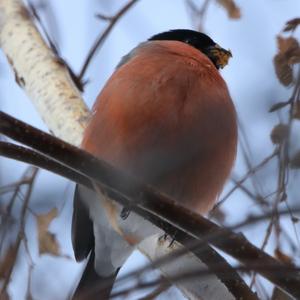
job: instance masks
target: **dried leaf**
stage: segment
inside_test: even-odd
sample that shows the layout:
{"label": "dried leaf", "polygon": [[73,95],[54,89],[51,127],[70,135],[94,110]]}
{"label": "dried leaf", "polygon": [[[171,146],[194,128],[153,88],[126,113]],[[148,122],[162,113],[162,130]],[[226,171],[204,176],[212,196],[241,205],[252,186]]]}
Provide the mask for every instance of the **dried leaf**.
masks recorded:
{"label": "dried leaf", "polygon": [[218,0],[218,3],[222,6],[224,7],[227,12],[229,18],[235,19],[239,19],[241,16],[241,12],[239,7],[235,4],[234,0]]}
{"label": "dried leaf", "polygon": [[0,262],[0,279],[4,279],[7,278],[7,277],[11,271],[15,263],[16,258],[17,254],[18,248],[17,244],[13,245],[12,245],[7,249],[6,253]]}
{"label": "dried leaf", "polygon": [[39,245],[39,254],[41,255],[45,253],[51,254],[55,256],[59,256],[60,254],[58,242],[57,242],[55,234],[52,233],[48,231],[48,228],[52,220],[56,217],[58,213],[56,208],[54,208],[45,214],[41,214],[37,216],[38,235]]}
{"label": "dried leaf", "polygon": [[278,48],[281,54],[285,56],[288,64],[295,64],[299,62],[300,56],[300,49],[298,41],[295,38],[291,37],[285,38],[278,36],[277,38],[278,44]]}
{"label": "dried leaf", "polygon": [[295,49],[290,53],[289,54],[288,63],[292,65],[300,63],[300,47],[296,49]]}
{"label": "dried leaf", "polygon": [[289,132],[289,128],[288,125],[284,124],[278,124],[272,129],[271,136],[270,136],[273,143],[276,144],[280,144],[286,140],[288,136]]}
{"label": "dried leaf", "polygon": [[289,65],[287,60],[285,56],[281,54],[277,54],[274,58],[274,62],[275,70],[277,77],[281,83],[285,86],[288,86],[292,84],[293,80],[293,71],[291,66]]}
{"label": "dried leaf", "polygon": [[285,38],[281,36],[277,36],[278,53],[274,56],[274,62],[276,74],[278,78],[283,85],[288,86],[293,83],[293,71],[292,66],[300,61],[300,49],[298,41],[292,37]]}
{"label": "dried leaf", "polygon": [[293,259],[291,257],[284,253],[278,248],[276,248],[274,252],[276,258],[283,263],[288,264],[293,264]]}
{"label": "dried leaf", "polygon": [[300,121],[300,101],[296,101],[293,106],[293,113],[292,115],[294,119],[299,119]]}
{"label": "dried leaf", "polygon": [[298,49],[299,48],[299,44],[297,40],[293,37],[291,37],[285,38],[279,35],[277,37],[277,42],[279,53],[283,54],[285,55],[290,53],[288,52],[292,52]]}
{"label": "dried leaf", "polygon": [[300,167],[300,151],[298,152],[291,158],[290,163],[290,167],[293,169],[299,169]]}
{"label": "dried leaf", "polygon": [[283,30],[285,32],[292,31],[292,32],[296,30],[297,26],[300,25],[300,18],[295,18],[287,22]]}

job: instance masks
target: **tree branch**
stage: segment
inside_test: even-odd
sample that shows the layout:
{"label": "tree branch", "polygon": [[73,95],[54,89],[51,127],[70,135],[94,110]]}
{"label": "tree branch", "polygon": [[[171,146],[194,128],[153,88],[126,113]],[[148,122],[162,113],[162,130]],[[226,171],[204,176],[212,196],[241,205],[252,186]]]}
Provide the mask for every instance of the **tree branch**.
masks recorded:
{"label": "tree branch", "polygon": [[[183,207],[175,201],[159,193],[149,186],[115,169],[105,162],[97,159],[88,153],[73,146],[60,141],[54,137],[19,121],[3,113],[0,113],[0,132],[13,139],[57,160],[81,174],[90,178],[94,181],[98,182],[108,195],[121,204],[142,216],[169,233],[173,226],[191,237],[206,241],[247,265],[247,264],[254,265],[253,269],[278,286],[295,297],[300,297],[300,275],[298,271],[292,272],[284,275],[259,268],[255,269],[255,265],[263,265],[267,268],[277,266],[279,270],[285,265],[270,256],[248,242],[244,236],[240,234],[236,234],[225,228],[220,227],[199,215]],[[30,132],[30,135],[24,135],[24,132]]]}
{"label": "tree branch", "polygon": [[[105,19],[110,22],[109,23],[105,30],[99,35],[90,50],[86,58],[82,68],[78,76],[79,80],[82,81],[86,71],[93,58],[104,42],[113,28],[116,24],[127,11],[134,5],[139,1],[137,0],[131,0],[126,4],[112,17],[105,17]],[[103,15],[98,18],[104,19]]]}

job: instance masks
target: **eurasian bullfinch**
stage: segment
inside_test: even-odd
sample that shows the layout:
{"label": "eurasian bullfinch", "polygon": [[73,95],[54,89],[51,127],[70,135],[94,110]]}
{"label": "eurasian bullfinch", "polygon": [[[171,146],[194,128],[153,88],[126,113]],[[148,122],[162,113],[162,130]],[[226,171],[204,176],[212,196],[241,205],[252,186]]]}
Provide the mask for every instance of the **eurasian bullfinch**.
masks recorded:
{"label": "eurasian bullfinch", "polygon": [[[89,124],[84,133],[82,148],[133,176],[137,177],[178,201],[183,205],[201,214],[208,212],[215,202],[231,170],[236,155],[237,139],[236,113],[226,84],[218,70],[226,65],[231,55],[230,51],[223,49],[205,34],[190,30],[173,30],[155,35],[135,48],[127,55],[123,57],[116,70],[109,79],[95,102]],[[90,255],[88,263],[74,297],[80,293],[87,295],[86,299],[108,299],[117,272],[134,249],[135,245],[145,238],[160,230],[132,212],[126,219],[120,217],[121,207],[96,193],[78,185],[75,190],[72,229],[72,239],[76,260],[80,261]],[[90,291],[103,280],[108,282],[107,288],[94,295]]]}

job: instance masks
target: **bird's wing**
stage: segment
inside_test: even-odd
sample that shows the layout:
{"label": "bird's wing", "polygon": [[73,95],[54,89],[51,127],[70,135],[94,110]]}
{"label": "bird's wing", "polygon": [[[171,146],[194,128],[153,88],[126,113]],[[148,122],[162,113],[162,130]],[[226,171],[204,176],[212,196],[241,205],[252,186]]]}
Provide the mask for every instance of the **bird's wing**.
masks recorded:
{"label": "bird's wing", "polygon": [[82,197],[79,185],[76,185],[74,196],[73,206],[72,229],[72,243],[76,260],[80,261],[86,258],[94,246],[93,224],[89,216],[88,210],[85,204],[81,198]]}

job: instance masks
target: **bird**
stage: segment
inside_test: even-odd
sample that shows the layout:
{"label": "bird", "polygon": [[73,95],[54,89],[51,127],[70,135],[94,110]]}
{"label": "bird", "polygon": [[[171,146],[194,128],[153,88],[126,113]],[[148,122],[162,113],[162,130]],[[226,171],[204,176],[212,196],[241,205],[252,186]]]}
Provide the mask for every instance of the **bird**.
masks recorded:
{"label": "bird", "polygon": [[[85,150],[131,176],[136,177],[197,213],[204,215],[213,207],[230,173],[236,157],[237,141],[237,130],[236,111],[226,83],[220,73],[220,69],[224,68],[232,56],[230,50],[225,50],[204,33],[188,29],[174,29],[154,35],[140,44],[123,57],[95,101],[87,128],[85,130],[81,147]],[[77,185],[74,193],[72,228],[72,240],[75,257],[78,262],[88,258],[88,262],[72,299],[81,299],[79,295],[89,295],[84,299],[109,299],[114,282],[121,267],[139,242],[148,236],[157,233],[159,229],[132,212],[126,218],[122,217],[122,207],[112,202],[102,193]]]}

